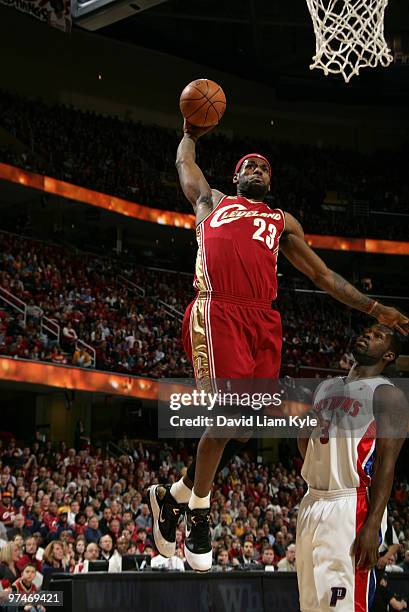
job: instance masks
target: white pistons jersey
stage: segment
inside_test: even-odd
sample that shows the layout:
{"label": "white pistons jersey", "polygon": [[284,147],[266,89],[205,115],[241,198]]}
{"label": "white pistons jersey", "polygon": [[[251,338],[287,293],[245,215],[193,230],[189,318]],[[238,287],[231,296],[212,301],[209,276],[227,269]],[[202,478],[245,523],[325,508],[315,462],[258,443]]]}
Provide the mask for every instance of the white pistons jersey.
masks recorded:
{"label": "white pistons jersey", "polygon": [[302,476],[310,488],[323,491],[333,491],[370,486],[372,470],[375,457],[376,427],[373,405],[374,392],[380,385],[393,385],[386,377],[378,376],[371,378],[364,378],[348,382],[342,377],[325,380],[319,385],[315,393],[313,406],[315,411],[319,413],[321,418],[320,426],[314,429],[310,437],[302,470]]}

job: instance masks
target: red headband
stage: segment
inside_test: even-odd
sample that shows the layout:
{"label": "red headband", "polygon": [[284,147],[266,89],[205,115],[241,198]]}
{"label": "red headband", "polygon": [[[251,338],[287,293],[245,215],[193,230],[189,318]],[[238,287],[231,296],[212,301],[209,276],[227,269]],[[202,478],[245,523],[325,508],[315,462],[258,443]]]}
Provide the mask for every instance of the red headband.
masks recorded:
{"label": "red headband", "polygon": [[272,173],[272,172],[270,163],[267,158],[260,154],[256,153],[252,153],[246,155],[239,160],[235,168],[235,174],[238,174],[244,161],[250,158],[254,158],[255,157],[263,160],[267,163],[269,170],[270,178]]}

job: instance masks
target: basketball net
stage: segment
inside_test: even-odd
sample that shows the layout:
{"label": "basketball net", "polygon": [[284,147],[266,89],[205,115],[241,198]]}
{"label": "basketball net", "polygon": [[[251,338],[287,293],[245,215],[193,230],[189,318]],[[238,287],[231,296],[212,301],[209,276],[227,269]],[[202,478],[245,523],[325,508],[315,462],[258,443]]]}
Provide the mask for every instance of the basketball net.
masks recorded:
{"label": "basketball net", "polygon": [[331,74],[341,74],[348,83],[354,75],[358,75],[360,68],[381,66],[386,67],[394,60],[384,37],[384,15],[388,0],[306,0],[312,18],[316,40],[316,51],[310,69],[322,69],[325,75]]}

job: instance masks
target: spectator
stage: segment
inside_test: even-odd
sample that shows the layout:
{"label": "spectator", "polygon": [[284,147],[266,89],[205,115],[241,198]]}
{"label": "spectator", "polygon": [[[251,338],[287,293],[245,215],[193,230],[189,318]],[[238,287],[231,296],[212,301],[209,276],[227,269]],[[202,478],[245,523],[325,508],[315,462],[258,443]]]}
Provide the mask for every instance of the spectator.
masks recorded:
{"label": "spectator", "polygon": [[74,531],[77,536],[84,535],[85,530],[87,527],[86,516],[84,512],[80,512],[76,514],[75,519]]}
{"label": "spectator", "polygon": [[67,361],[66,357],[59,346],[58,345],[54,345],[51,349],[46,358],[48,360],[55,364],[58,364],[63,365],[67,363]]}
{"label": "spectator", "polygon": [[[31,595],[37,593],[37,588],[35,584],[36,572],[36,568],[34,564],[28,563],[24,568],[22,572],[21,577],[16,580],[12,585],[12,591],[19,594],[24,595]],[[35,605],[31,604],[23,607],[22,609],[27,612],[46,612],[44,607],[40,605]]]}
{"label": "spectator", "polygon": [[67,521],[69,526],[74,528],[75,530],[75,518],[77,514],[78,514],[80,510],[80,506],[78,501],[72,501],[70,505],[70,509],[68,513]]}
{"label": "spectator", "polygon": [[110,529],[109,534],[114,542],[115,544],[120,536],[121,524],[120,519],[113,517],[110,522]]}
{"label": "spectator", "polygon": [[147,504],[142,504],[140,513],[137,517],[135,521],[136,526],[145,529],[151,529],[152,525],[152,522],[149,511],[149,508]]}
{"label": "spectator", "polygon": [[239,565],[239,563],[238,558],[242,555],[241,542],[239,538],[240,537],[235,537],[232,541],[231,545],[228,551],[229,557],[230,562],[235,566]]}
{"label": "spectator", "polygon": [[105,507],[103,511],[103,516],[99,523],[99,527],[101,531],[102,534],[104,535],[108,533],[110,529],[110,522],[112,518],[112,511],[110,507]]}
{"label": "spectator", "polygon": [[27,307],[27,316],[32,319],[34,324],[39,324],[41,319],[43,315],[43,311],[42,308],[35,304],[33,299],[31,299]]}
{"label": "spectator", "polygon": [[381,577],[375,593],[375,596],[371,612],[387,612],[393,610],[402,610],[407,609],[407,604],[405,600],[395,596],[388,586],[388,576],[385,572]]}
{"label": "spectator", "polygon": [[58,509],[58,517],[56,533],[56,539],[62,539],[62,534],[67,534],[67,537],[75,538],[75,530],[71,528],[68,524],[68,514],[70,510],[70,506],[63,506]]}
{"label": "spectator", "polygon": [[283,533],[280,531],[276,533],[275,537],[275,541],[273,547],[276,556],[280,559],[284,558],[286,553],[285,548],[284,537]]}
{"label": "spectator", "polygon": [[137,530],[136,534],[136,538],[134,540],[136,544],[137,548],[137,552],[141,554],[145,552],[146,545],[147,546],[151,546],[151,543],[148,538],[148,534],[146,529],[141,528]]}
{"label": "spectator", "polygon": [[[48,505],[47,511],[43,513],[43,521],[41,527],[41,532],[44,538],[51,539],[56,539],[56,537],[58,526],[58,505],[55,501],[51,501]],[[43,496],[43,502],[44,498],[47,496]]]}
{"label": "spectator", "polygon": [[111,536],[107,534],[101,537],[99,542],[100,554],[99,560],[105,560],[109,562],[109,572],[118,572],[122,571],[122,563],[121,556],[118,551],[113,548],[113,542]]}
{"label": "spectator", "polygon": [[287,571],[296,572],[296,548],[295,544],[289,544],[286,548],[286,556],[277,563],[277,571]]}
{"label": "spectator", "polygon": [[41,573],[42,569],[42,562],[37,556],[38,548],[36,539],[32,536],[30,536],[25,540],[24,547],[24,551],[22,556],[18,560],[16,564],[17,569],[21,572],[27,563],[32,563],[36,568],[37,572]]}
{"label": "spectator", "polygon": [[0,513],[0,520],[4,525],[6,527],[12,528],[17,512],[12,505],[12,494],[7,490],[3,491],[1,496]]}
{"label": "spectator", "polygon": [[30,536],[30,530],[25,527],[25,518],[23,514],[16,514],[13,524],[13,527],[7,530],[7,534],[8,540],[12,540],[17,535],[21,535],[24,539]]}
{"label": "spectator", "polygon": [[73,356],[72,362],[74,366],[88,368],[92,367],[92,360],[91,355],[87,352],[85,348],[77,346]]}
{"label": "spectator", "polygon": [[74,551],[74,559],[76,563],[83,562],[85,558],[85,551],[87,544],[86,540],[84,536],[78,536],[75,542]]}
{"label": "spectator", "polygon": [[35,505],[33,496],[28,494],[25,499],[24,504],[20,509],[25,518],[25,526],[30,532],[32,534],[37,531],[39,531],[41,527],[41,523],[39,520],[39,515],[38,506]]}
{"label": "spectator", "polygon": [[19,512],[22,512],[25,504],[25,501],[27,494],[24,486],[19,486],[17,489],[15,498],[13,504],[14,508]]}
{"label": "spectator", "polygon": [[73,329],[72,322],[68,321],[66,325],[63,328],[63,340],[65,345],[69,348],[74,345],[78,338],[76,331]]}
{"label": "spectator", "polygon": [[43,541],[40,532],[34,532],[32,537],[35,539],[36,544],[37,548],[36,557],[37,558],[41,561],[42,561],[44,553],[44,548],[42,547]]}
{"label": "spectator", "polygon": [[222,549],[218,551],[217,559],[217,563],[216,565],[212,567],[212,571],[223,571],[221,572],[229,571],[233,570],[233,565],[230,563],[227,549]]}
{"label": "spectator", "polygon": [[84,555],[84,562],[79,561],[75,566],[74,573],[85,573],[89,571],[89,562],[98,560],[100,551],[98,545],[92,542],[87,545]]}
{"label": "spectator", "polygon": [[243,545],[243,552],[242,556],[238,558],[241,565],[257,565],[255,558],[255,554],[254,545],[252,541],[246,540]]}
{"label": "spectator", "polygon": [[122,536],[118,538],[117,543],[117,549],[120,556],[125,556],[123,555],[128,554],[128,552],[130,545],[128,541]]}
{"label": "spectator", "polygon": [[274,549],[269,545],[266,545],[263,550],[260,562],[263,566],[265,570],[274,571],[275,553]]}
{"label": "spectator", "polygon": [[409,550],[406,550],[405,553],[403,563],[402,561],[399,565],[402,569],[404,572],[409,573]]}
{"label": "spectator", "polygon": [[52,540],[46,547],[44,551],[43,560],[43,565],[42,572],[45,579],[51,574],[57,570],[63,572],[61,573],[69,572],[69,567],[67,561],[64,557],[64,547],[62,542],[58,540]]}
{"label": "spectator", "polygon": [[92,516],[88,523],[88,527],[84,531],[84,535],[88,543],[92,542],[97,544],[100,540],[102,534],[99,528],[99,524],[98,519],[94,516]]}
{"label": "spectator", "polygon": [[17,564],[21,556],[20,547],[14,542],[8,542],[0,551],[0,579],[4,589],[10,586],[20,577],[20,573]]}

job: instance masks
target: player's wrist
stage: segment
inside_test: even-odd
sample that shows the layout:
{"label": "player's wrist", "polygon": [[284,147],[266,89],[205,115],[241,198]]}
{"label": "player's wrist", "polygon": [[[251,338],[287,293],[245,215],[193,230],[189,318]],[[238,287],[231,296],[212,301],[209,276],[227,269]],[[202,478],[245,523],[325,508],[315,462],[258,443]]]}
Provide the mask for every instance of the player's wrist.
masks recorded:
{"label": "player's wrist", "polygon": [[364,525],[367,530],[372,530],[378,532],[381,526],[381,523],[382,517],[380,518],[375,515],[369,515],[366,520]]}
{"label": "player's wrist", "polygon": [[191,133],[185,131],[184,133],[184,137],[185,139],[193,141],[195,143],[197,142],[198,138],[198,136]]}
{"label": "player's wrist", "polygon": [[378,301],[371,299],[370,299],[365,309],[365,313],[372,316],[376,318],[382,307],[382,306]]}

